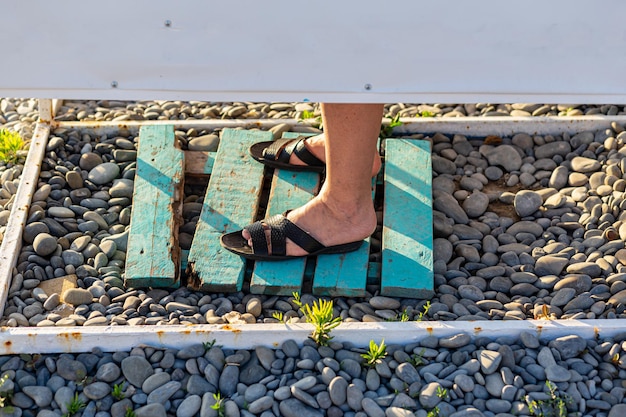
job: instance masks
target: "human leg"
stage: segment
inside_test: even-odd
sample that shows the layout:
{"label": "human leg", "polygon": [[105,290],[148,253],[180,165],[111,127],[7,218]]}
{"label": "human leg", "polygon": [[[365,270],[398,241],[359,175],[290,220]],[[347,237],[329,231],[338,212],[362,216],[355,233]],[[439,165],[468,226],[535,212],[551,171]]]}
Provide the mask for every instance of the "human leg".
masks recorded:
{"label": "human leg", "polygon": [[[382,115],[383,106],[379,104],[322,104],[322,111],[326,136],[325,151],[325,158],[327,165],[326,180],[319,194],[305,205],[289,212],[287,218],[324,245],[333,246],[361,240],[369,236],[376,227],[376,217],[371,196],[371,173],[375,155],[377,155],[376,146]],[[308,252],[291,241],[287,239],[286,252],[288,256],[304,256]],[[252,245],[250,233],[245,229],[242,236]]]}

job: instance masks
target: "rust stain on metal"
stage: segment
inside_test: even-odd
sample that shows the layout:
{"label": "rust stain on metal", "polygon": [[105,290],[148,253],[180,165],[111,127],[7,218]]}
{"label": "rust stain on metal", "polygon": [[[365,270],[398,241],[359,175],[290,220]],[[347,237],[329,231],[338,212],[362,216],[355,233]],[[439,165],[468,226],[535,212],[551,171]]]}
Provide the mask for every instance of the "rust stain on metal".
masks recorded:
{"label": "rust stain on metal", "polygon": [[480,327],[475,327],[474,330],[475,334],[477,334],[481,332],[482,330],[482,328]]}
{"label": "rust stain on metal", "polygon": [[12,345],[12,342],[9,340],[5,342],[4,343],[5,348],[10,349]]}
{"label": "rust stain on metal", "polygon": [[82,340],[82,334],[79,332],[73,332],[69,333],[65,332],[57,335],[57,337],[62,338],[68,341],[70,341],[74,340],[78,341]]}
{"label": "rust stain on metal", "polygon": [[235,329],[233,328],[229,325],[225,325],[221,327],[221,329],[226,330],[228,330],[236,334],[241,333],[241,330],[239,329]]}
{"label": "rust stain on metal", "polygon": [[430,335],[432,335],[434,331],[432,327],[427,327],[426,330],[429,334]]}
{"label": "rust stain on metal", "polygon": [[598,339],[600,336],[600,329],[596,326],[594,326],[594,335],[595,339]]}

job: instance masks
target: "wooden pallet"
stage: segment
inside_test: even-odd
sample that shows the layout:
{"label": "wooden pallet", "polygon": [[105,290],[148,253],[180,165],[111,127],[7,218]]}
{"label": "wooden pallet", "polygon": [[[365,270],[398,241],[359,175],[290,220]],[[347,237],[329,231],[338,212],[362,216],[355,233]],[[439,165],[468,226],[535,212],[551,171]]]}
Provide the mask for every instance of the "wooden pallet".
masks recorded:
{"label": "wooden pallet", "polygon": [[[383,144],[386,152],[383,181],[384,197],[382,260],[380,265],[369,261],[370,249],[369,239],[358,251],[340,255],[325,255],[314,258],[275,262],[248,262],[221,247],[218,240],[221,234],[240,229],[255,220],[261,202],[265,167],[248,156],[248,148],[255,142],[272,140],[271,132],[225,129],[217,154],[176,150],[173,128],[169,126],[145,126],[141,128],[136,181],[125,275],[126,285],[130,287],[174,287],[180,285],[183,265],[187,272],[187,285],[200,290],[215,292],[239,292],[246,283],[251,293],[289,295],[310,285],[313,294],[329,296],[364,296],[368,279],[381,284],[381,294],[400,297],[428,298],[433,294],[432,251],[432,216],[430,143],[423,141],[404,139],[387,139]],[[315,173],[274,170],[265,216],[277,214],[304,204],[316,194],[320,184],[320,175]],[[180,207],[183,175],[211,175],[190,251],[182,254],[176,243],[177,229],[180,223]],[[288,138],[299,134],[287,133]]]}

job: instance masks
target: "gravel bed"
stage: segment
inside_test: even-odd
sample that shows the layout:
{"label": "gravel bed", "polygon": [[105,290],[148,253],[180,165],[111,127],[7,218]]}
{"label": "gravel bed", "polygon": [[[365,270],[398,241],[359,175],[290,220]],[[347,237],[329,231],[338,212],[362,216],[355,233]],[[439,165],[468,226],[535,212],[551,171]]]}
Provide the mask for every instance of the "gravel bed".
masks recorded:
{"label": "gravel bed", "polygon": [[[485,340],[464,335],[443,339],[428,338],[416,346],[389,346],[387,358],[372,370],[363,365],[359,348],[336,344],[321,349],[311,343],[300,349],[290,342],[275,350],[261,348],[240,352],[197,346],[179,352],[143,347],[129,352],[0,357],[0,371],[9,373],[5,383],[13,389],[14,415],[58,416],[76,392],[87,406],[82,416],[124,415],[127,406],[136,410],[136,415],[217,416],[211,407],[217,390],[226,398],[227,415],[425,416],[437,407],[441,416],[531,415],[525,397],[548,402],[546,380],[555,383],[562,396],[568,395],[571,415],[624,416],[624,371],[622,367],[626,336],[608,340],[583,340],[572,335],[545,344],[524,333],[519,340]],[[345,321],[432,320],[494,320],[623,318],[626,308],[626,226],[623,221],[626,164],[625,127],[614,124],[611,129],[563,136],[530,136],[522,133],[509,138],[432,135],[435,254],[435,294],[431,300],[380,297],[376,283],[369,286],[367,298],[333,298],[336,314]],[[61,128],[51,134],[24,235],[24,242],[0,325],[14,327],[252,323],[277,322],[276,312],[286,321],[305,321],[291,297],[201,293],[184,287],[176,290],[125,288],[122,281],[135,168],[137,138],[130,136],[93,136]],[[59,113],[59,120],[179,120],[191,118],[315,118],[320,111],[315,104],[127,102],[67,102]],[[512,104],[419,105],[387,104],[385,115],[451,117],[463,116],[624,114],[620,106]],[[1,99],[0,124],[19,131],[29,139],[36,116],[36,101]],[[203,199],[202,186],[187,186],[180,238],[182,248],[190,244]],[[21,166],[0,166],[0,233],[6,222],[21,173]],[[215,150],[220,131],[176,131],[183,149]],[[76,275],[76,288],[49,294],[40,287],[44,282]],[[110,388],[125,381],[127,399],[114,400]],[[316,297],[303,293],[302,302],[311,303]],[[273,128],[278,135],[284,126]]]}
{"label": "gravel bed", "polygon": [[[178,350],[139,346],[128,352],[105,353],[98,350],[80,354],[0,356],[0,393],[12,392],[1,412],[5,416],[57,417],[67,415],[70,404],[83,405],[81,417],[127,417],[129,408],[138,417],[282,416],[287,417],[347,416],[352,417],[517,416],[540,415],[529,408],[533,405],[547,416],[598,416],[621,417],[626,413],[625,392],[625,336],[600,340],[585,340],[577,336],[560,337],[546,344],[529,333],[522,333],[519,338],[483,339],[461,334],[443,338],[429,337],[417,344],[387,346],[385,356],[369,364],[362,355],[366,350],[339,343],[321,347],[309,340],[302,346],[288,340],[275,350],[264,347],[237,351],[212,345],[211,341]],[[559,403],[564,406],[563,414],[557,414]]]}

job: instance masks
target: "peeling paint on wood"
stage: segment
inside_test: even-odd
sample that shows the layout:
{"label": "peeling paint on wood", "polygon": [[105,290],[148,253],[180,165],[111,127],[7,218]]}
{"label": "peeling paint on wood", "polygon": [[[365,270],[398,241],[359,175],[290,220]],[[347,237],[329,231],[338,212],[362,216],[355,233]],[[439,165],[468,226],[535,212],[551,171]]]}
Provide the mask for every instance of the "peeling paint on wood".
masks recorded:
{"label": "peeling paint on wood", "polygon": [[432,176],[430,142],[404,139],[385,140],[386,156],[384,178],[384,201],[382,251],[381,294],[390,296],[424,298],[432,297],[434,288],[433,277],[432,187]]}
{"label": "peeling paint on wood", "polygon": [[141,127],[137,165],[137,172],[134,183],[133,203],[125,273],[126,285],[130,287],[173,287],[179,285],[180,265],[180,250],[178,242],[178,230],[182,220],[181,203],[184,174],[184,153],[176,147],[173,125]]}
{"label": "peeling paint on wood", "polygon": [[232,292],[242,290],[246,262],[240,257],[222,248],[218,241],[221,234],[241,229],[253,221],[257,211],[262,183],[264,166],[253,159],[248,152],[248,148],[256,142],[272,140],[272,133],[264,131],[252,131],[224,129],[203,204],[202,210],[188,257],[189,267],[192,273],[191,285],[195,288],[219,292]]}
{"label": "peeling paint on wood", "polygon": [[[294,209],[307,203],[318,192],[320,178],[318,173],[310,172],[297,172],[276,169],[274,174],[266,217],[283,213],[288,210]],[[277,262],[256,262],[250,286],[250,292],[258,294],[291,295],[294,291],[301,292],[302,283],[306,265],[306,258]],[[295,138],[303,134],[285,131],[284,138]]]}

